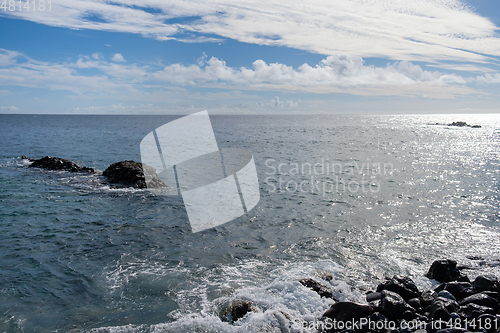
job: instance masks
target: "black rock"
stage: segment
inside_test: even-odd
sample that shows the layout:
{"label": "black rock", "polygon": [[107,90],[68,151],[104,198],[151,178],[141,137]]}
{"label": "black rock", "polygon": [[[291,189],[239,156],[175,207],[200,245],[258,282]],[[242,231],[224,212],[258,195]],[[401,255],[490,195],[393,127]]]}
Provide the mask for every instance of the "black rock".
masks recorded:
{"label": "black rock", "polygon": [[122,161],[110,165],[103,173],[103,177],[104,175],[110,183],[126,187],[132,187],[141,189],[148,188],[153,188],[166,187],[165,183],[160,179],[156,173],[155,169],[145,164],[138,163],[134,161]]}
{"label": "black rock", "polygon": [[[361,326],[360,331],[365,332],[372,332],[379,333],[386,332],[386,328],[387,318],[379,312],[376,312],[367,317],[366,324]],[[383,325],[378,325],[379,322],[385,324]]]}
{"label": "black rock", "polygon": [[462,306],[458,312],[460,316],[461,316],[468,319],[478,318],[480,316],[484,314],[494,314],[494,310],[491,308],[478,305],[471,303],[468,304],[464,306]]}
{"label": "black rock", "polygon": [[419,297],[421,293],[419,291],[417,287],[413,281],[408,277],[402,277],[395,275],[392,279],[382,284],[377,287],[377,291],[389,290],[398,294],[406,301],[413,298]]}
{"label": "black rock", "polygon": [[500,294],[499,292],[489,291],[484,291],[482,292],[481,293],[481,294],[485,294],[495,299],[500,302]]}
{"label": "black rock", "polygon": [[438,295],[440,297],[446,298],[451,300],[456,301],[456,299],[450,292],[446,290],[443,290],[439,292]]}
{"label": "black rock", "polygon": [[487,331],[489,333],[493,332],[499,329],[500,322],[498,318],[494,315],[490,314],[483,314],[478,317],[477,320],[478,325],[478,329],[483,329]]}
{"label": "black rock", "polygon": [[449,314],[456,311],[460,308],[459,304],[456,301],[441,297],[437,297],[433,302],[429,310],[429,317],[434,320],[440,319],[445,320],[449,320]]}
{"label": "black rock", "polygon": [[402,297],[398,294],[394,292],[387,290],[382,290],[381,306],[380,304],[381,309],[381,313],[390,319],[394,320],[399,319],[402,314],[407,310],[414,311],[414,309],[408,305]]}
{"label": "black rock", "polygon": [[[420,297],[421,306],[425,308],[426,307],[432,304],[432,303],[438,296],[437,292],[432,290],[428,290],[428,291],[423,292]],[[444,290],[444,285],[443,288]]]}
{"label": "black rock", "polygon": [[450,282],[445,285],[444,290],[448,291],[455,297],[457,301],[459,301],[466,297],[473,295],[475,293],[472,284],[465,282]]}
{"label": "black rock", "polygon": [[57,157],[46,156],[40,159],[36,159],[32,160],[34,162],[29,165],[29,167],[33,167],[45,169],[50,170],[57,170],[61,171],[78,172],[93,173],[96,171],[92,168],[86,167],[82,167],[71,161]]}
{"label": "black rock", "polygon": [[417,309],[421,308],[421,302],[419,298],[413,298],[407,301],[408,305],[409,305],[415,309]]}
{"label": "black rock", "polygon": [[374,313],[374,310],[371,306],[359,304],[351,302],[337,302],[330,307],[322,316],[333,320],[346,322],[352,320],[357,320],[368,316]]}
{"label": "black rock", "polygon": [[333,295],[330,288],[327,286],[310,278],[305,279],[299,280],[300,283],[306,287],[314,291],[320,295],[321,297],[332,298],[333,298]]}
{"label": "black rock", "polygon": [[489,291],[498,291],[498,281],[496,277],[492,276],[477,276],[473,283],[473,286],[476,292]]}
{"label": "black rock", "polygon": [[437,331],[436,333],[463,333],[467,332],[467,330],[463,328],[445,328],[447,329],[442,329]]}
{"label": "black rock", "polygon": [[375,301],[381,299],[381,293],[379,292],[371,292],[366,295],[366,301],[369,302]]}
{"label": "black rock", "polygon": [[498,310],[499,308],[499,302],[495,299],[485,294],[479,293],[480,294],[475,294],[467,297],[461,300],[460,303],[461,307],[471,303],[482,306],[493,308],[494,310]]}
{"label": "black rock", "polygon": [[465,122],[461,121],[457,121],[455,122],[454,122],[450,124],[447,125],[449,126],[465,127],[466,127],[470,126]]}
{"label": "black rock", "polygon": [[453,281],[457,279],[461,276],[460,272],[457,268],[457,264],[456,261],[450,260],[438,260],[434,261],[426,275],[430,279],[434,279],[440,282],[448,282]]}
{"label": "black rock", "polygon": [[255,312],[256,310],[252,302],[243,300],[238,300],[231,303],[225,307],[220,311],[219,316],[222,321],[226,322],[233,323],[242,318],[249,312]]}

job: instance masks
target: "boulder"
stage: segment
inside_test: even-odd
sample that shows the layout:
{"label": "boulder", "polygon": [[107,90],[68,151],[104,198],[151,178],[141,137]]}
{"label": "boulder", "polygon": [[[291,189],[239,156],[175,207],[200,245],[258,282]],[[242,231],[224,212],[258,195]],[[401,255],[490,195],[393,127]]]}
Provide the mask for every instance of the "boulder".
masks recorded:
{"label": "boulder", "polygon": [[460,272],[457,268],[457,262],[452,260],[438,260],[433,262],[426,276],[430,279],[434,279],[440,282],[449,282],[457,280],[461,276]]}
{"label": "boulder", "polygon": [[133,161],[122,161],[111,164],[103,173],[103,174],[111,184],[124,187],[132,187],[140,189],[166,187],[165,183],[159,178],[154,168],[150,167],[150,166]]}
{"label": "boulder", "polygon": [[96,171],[92,168],[86,167],[82,167],[78,165],[74,162],[62,158],[56,157],[45,156],[45,157],[39,159],[35,159],[31,160],[33,162],[28,166],[31,167],[42,168],[42,169],[63,171],[76,172],[94,173]]}
{"label": "boulder", "polygon": [[454,122],[450,124],[447,125],[449,126],[465,127],[466,127],[470,126],[465,122],[461,121],[457,121],[455,122]]}
{"label": "boulder", "polygon": [[478,305],[488,307],[498,311],[499,307],[499,302],[495,299],[485,294],[479,293],[481,294],[475,294],[467,297],[461,300],[459,304],[462,306],[464,306],[471,303]]}
{"label": "boulder", "polygon": [[390,319],[395,320],[400,318],[403,313],[408,310],[413,311],[415,310],[406,303],[404,299],[398,294],[394,292],[387,290],[382,290],[381,306],[380,304],[381,309],[381,313]]}
{"label": "boulder", "polygon": [[384,290],[388,290],[396,293],[403,297],[404,300],[407,301],[413,298],[417,298],[421,294],[418,289],[414,282],[408,277],[402,277],[395,275],[392,279],[382,284],[377,287],[377,292],[380,292]]}
{"label": "boulder", "polygon": [[473,283],[473,286],[476,292],[489,291],[498,291],[498,281],[496,277],[492,276],[477,276]]}
{"label": "boulder", "polygon": [[468,304],[463,306],[462,306],[458,312],[461,317],[469,319],[477,318],[482,315],[487,314],[493,314],[495,313],[493,309],[491,308],[478,305],[471,303]]}
{"label": "boulder", "polygon": [[345,322],[353,320],[357,320],[361,318],[366,317],[374,313],[374,310],[371,306],[359,304],[351,302],[337,302],[330,307],[322,316],[333,320]]}
{"label": "boulder", "polygon": [[327,286],[310,278],[305,279],[299,280],[299,284],[300,283],[304,286],[314,291],[320,295],[321,297],[332,298],[333,298],[333,295],[331,289]]}
{"label": "boulder", "polygon": [[459,301],[466,297],[470,296],[474,294],[474,289],[471,283],[463,282],[450,282],[445,284],[444,290],[445,290],[449,292],[454,296],[457,301]]}
{"label": "boulder", "polygon": [[252,302],[244,300],[236,300],[226,306],[220,311],[219,316],[222,321],[226,322],[233,323],[244,317],[247,313],[252,312],[256,312],[256,308],[254,306]]}

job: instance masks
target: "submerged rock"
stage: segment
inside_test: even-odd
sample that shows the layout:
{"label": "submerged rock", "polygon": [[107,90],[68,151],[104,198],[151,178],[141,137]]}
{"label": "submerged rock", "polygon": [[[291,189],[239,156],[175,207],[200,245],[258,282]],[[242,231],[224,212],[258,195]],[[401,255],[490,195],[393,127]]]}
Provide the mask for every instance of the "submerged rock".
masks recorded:
{"label": "submerged rock", "polygon": [[144,164],[133,161],[122,161],[111,164],[103,173],[103,177],[104,175],[110,183],[121,186],[139,188],[137,189],[166,187],[166,185],[158,176],[154,168]]}
{"label": "submerged rock", "polygon": [[333,295],[330,288],[327,286],[310,278],[300,280],[299,281],[302,285],[314,291],[320,295],[321,297],[332,298],[333,298]]}
{"label": "submerged rock", "polygon": [[256,312],[256,308],[254,306],[252,302],[244,300],[238,300],[231,303],[225,307],[220,311],[219,316],[222,321],[226,322],[233,323],[244,317],[247,313],[252,312]]}
{"label": "submerged rock", "polygon": [[[73,172],[80,172],[93,173],[96,171],[92,168],[86,167],[82,167],[78,165],[74,162],[62,158],[46,156],[40,159],[34,159],[30,161],[34,162],[28,166],[33,167],[45,169],[50,170],[66,171]],[[23,159],[29,159],[25,156],[22,156]]]}

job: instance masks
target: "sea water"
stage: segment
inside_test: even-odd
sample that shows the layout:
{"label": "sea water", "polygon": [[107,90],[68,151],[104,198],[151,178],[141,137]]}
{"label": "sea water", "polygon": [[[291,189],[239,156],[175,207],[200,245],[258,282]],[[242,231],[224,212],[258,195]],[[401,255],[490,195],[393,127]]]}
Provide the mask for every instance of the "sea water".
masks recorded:
{"label": "sea water", "polygon": [[[331,286],[336,299],[363,302],[363,295],[387,277],[397,274],[409,275],[423,290],[436,284],[423,276],[435,259],[451,258],[468,267],[465,273],[472,277],[486,273],[500,276],[500,220],[499,205],[500,183],[500,115],[313,116],[210,116],[219,148],[245,148],[254,154],[260,186],[260,202],[252,211],[230,222],[202,232],[193,233],[181,198],[131,188],[117,189],[110,187],[99,173],[94,175],[35,169],[21,155],[38,158],[48,155],[65,158],[102,171],[110,164],[122,160],[140,160],[139,144],[142,138],[154,129],[181,116],[0,115],[0,332],[296,332],[292,323],[317,319],[333,302],[302,286],[297,280],[310,277]],[[234,300],[249,300],[256,310],[234,324],[221,321],[219,313]],[[464,121],[479,128],[445,126],[454,121]]]}

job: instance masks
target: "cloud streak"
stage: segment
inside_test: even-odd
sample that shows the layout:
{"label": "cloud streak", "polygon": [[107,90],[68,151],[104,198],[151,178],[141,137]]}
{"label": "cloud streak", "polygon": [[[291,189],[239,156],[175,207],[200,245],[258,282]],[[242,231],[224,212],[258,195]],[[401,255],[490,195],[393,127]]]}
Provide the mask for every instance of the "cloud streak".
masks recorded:
{"label": "cloud streak", "polygon": [[43,12],[9,11],[0,13],[52,26],[76,29],[88,29],[134,33],[162,40],[174,39],[182,41],[214,41],[213,35],[249,43],[285,46],[328,55],[344,53],[365,57],[379,57],[399,60],[437,62],[442,61],[454,61],[483,63],[496,62],[492,57],[500,57],[500,40],[496,32],[497,27],[489,20],[475,13],[459,0],[293,0],[282,2],[255,0],[230,1],[226,0],[171,1],[143,0],[138,8],[136,1],[126,0],[107,1],[103,0],[52,0],[52,10]]}

